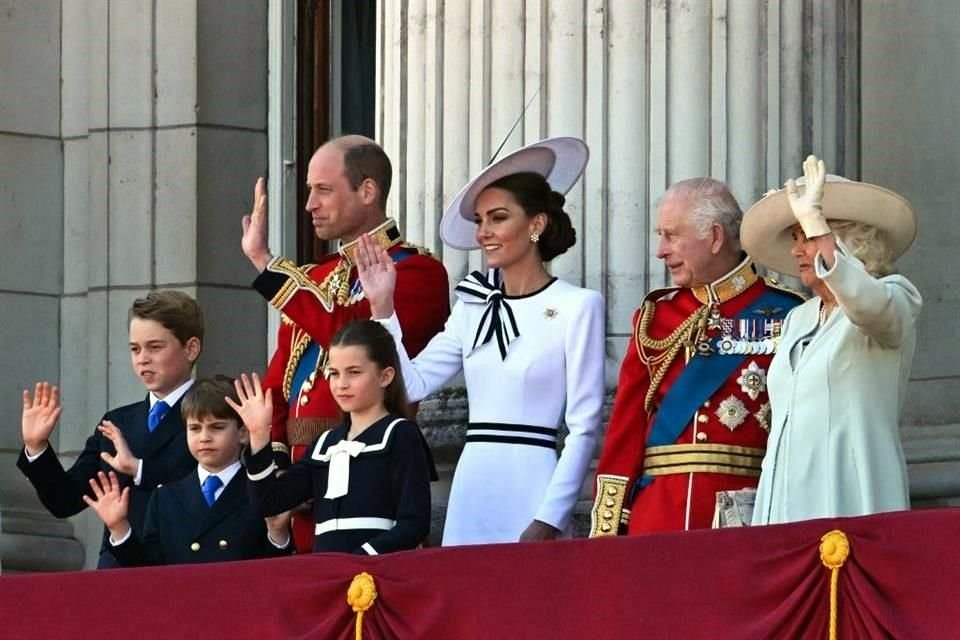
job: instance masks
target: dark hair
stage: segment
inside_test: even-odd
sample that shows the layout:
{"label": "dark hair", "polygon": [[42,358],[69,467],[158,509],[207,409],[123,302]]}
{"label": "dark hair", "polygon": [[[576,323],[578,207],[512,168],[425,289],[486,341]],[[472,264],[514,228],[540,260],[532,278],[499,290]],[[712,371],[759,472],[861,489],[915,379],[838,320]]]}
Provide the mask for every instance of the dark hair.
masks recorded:
{"label": "dark hair", "polygon": [[159,290],[150,292],[145,298],[139,298],[134,301],[130,308],[128,316],[128,322],[135,318],[156,321],[171,332],[184,346],[191,337],[196,337],[202,345],[204,336],[204,321],[199,303],[192,297],[182,292],[174,290]]}
{"label": "dark hair", "polygon": [[[392,382],[384,389],[384,406],[389,413],[411,419],[409,401],[407,396],[393,336],[379,323],[372,320],[357,320],[350,322],[339,329],[330,342],[330,348],[356,346],[364,347],[367,357],[382,370],[388,367],[393,368],[395,372]],[[344,419],[349,425],[349,415],[344,413]]]}
{"label": "dark hair", "polygon": [[228,396],[239,404],[233,378],[219,374],[214,376],[197,380],[184,395],[181,404],[181,412],[185,420],[209,417],[226,420],[235,420],[239,427],[244,425],[242,419],[236,411],[227,404],[224,397]]}
{"label": "dark hair", "polygon": [[381,210],[385,210],[392,181],[392,165],[387,155],[380,145],[371,141],[353,144],[344,142],[339,143],[343,151],[344,174],[355,191],[365,179],[371,179],[377,184],[379,191],[378,205]]}
{"label": "dark hair", "polygon": [[569,215],[564,211],[565,197],[552,189],[547,181],[542,175],[531,172],[523,172],[508,175],[495,181],[487,186],[505,190],[512,194],[517,203],[521,206],[529,218],[543,212],[547,217],[547,224],[537,243],[537,247],[542,261],[547,262],[564,253],[576,243],[576,233]]}

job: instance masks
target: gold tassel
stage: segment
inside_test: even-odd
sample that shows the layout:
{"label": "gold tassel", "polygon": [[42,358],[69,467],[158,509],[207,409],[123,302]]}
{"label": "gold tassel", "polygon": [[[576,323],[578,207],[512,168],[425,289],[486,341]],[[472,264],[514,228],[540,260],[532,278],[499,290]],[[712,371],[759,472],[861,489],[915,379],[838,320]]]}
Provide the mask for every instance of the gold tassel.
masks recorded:
{"label": "gold tassel", "polygon": [[373,577],[365,571],[355,576],[348,590],[347,597],[347,603],[351,606],[353,611],[357,614],[355,626],[355,640],[362,640],[362,623],[364,612],[371,608],[378,595]]}
{"label": "gold tassel", "polygon": [[838,584],[839,572],[849,555],[850,551],[849,540],[841,530],[833,530],[822,536],[819,549],[821,561],[831,572],[830,601],[829,640],[837,640],[837,614]]}

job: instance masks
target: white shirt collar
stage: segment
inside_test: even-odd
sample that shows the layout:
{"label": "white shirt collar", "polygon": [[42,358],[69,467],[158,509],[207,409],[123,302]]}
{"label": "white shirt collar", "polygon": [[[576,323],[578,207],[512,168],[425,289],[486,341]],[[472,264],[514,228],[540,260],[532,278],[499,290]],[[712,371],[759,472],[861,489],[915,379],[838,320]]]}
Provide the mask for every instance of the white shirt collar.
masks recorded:
{"label": "white shirt collar", "polygon": [[[171,407],[177,403],[190,388],[194,382],[194,379],[189,379],[162,399]],[[150,408],[152,408],[160,399],[151,391],[149,394],[149,398]]]}
{"label": "white shirt collar", "polygon": [[[217,491],[216,496],[219,497],[220,492],[222,492],[241,468],[241,462],[238,460],[216,474],[222,482],[222,487]],[[213,474],[202,466],[198,464],[198,474],[201,487],[208,477]]]}

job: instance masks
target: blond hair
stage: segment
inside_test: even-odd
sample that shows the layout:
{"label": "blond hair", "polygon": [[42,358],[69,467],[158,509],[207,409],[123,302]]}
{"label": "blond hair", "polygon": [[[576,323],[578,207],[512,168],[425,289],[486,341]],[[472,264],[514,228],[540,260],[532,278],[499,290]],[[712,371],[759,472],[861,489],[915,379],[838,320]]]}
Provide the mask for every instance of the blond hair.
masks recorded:
{"label": "blond hair", "polygon": [[831,229],[847,246],[855,257],[863,263],[866,271],[874,277],[881,277],[895,273],[896,269],[893,258],[893,254],[885,237],[881,231],[875,227],[866,223],[844,220],[830,220]]}

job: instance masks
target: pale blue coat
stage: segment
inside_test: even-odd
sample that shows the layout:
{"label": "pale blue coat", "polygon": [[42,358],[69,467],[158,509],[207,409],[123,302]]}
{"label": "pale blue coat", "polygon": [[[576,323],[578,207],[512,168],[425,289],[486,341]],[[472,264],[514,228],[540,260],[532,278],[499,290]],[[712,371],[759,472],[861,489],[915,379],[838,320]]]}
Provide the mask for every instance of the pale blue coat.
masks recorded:
{"label": "pale blue coat", "polygon": [[839,244],[834,268],[828,271],[819,254],[815,262],[816,272],[833,293],[839,306],[818,330],[820,300],[818,296],[793,309],[786,318],[779,348],[769,370],[768,387],[772,410],[772,426],[757,493],[753,524],[772,524],[824,517],[853,516],[909,508],[909,493],[905,462],[898,429],[915,347],[917,318],[922,304],[921,295],[910,281],[898,274],[875,279],[865,271],[863,265]]}

